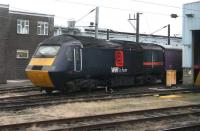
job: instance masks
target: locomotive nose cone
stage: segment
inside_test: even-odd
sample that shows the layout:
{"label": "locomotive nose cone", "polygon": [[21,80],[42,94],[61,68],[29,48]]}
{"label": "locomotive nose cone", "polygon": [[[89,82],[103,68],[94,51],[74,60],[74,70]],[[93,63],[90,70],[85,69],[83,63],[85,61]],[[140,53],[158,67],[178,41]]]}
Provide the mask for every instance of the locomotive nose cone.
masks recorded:
{"label": "locomotive nose cone", "polygon": [[49,73],[47,69],[51,69],[46,67],[51,67],[53,63],[55,58],[32,58],[28,66],[27,67],[26,71],[27,77],[31,80],[34,85],[39,87],[46,88],[53,88],[54,86],[54,85],[50,77]]}

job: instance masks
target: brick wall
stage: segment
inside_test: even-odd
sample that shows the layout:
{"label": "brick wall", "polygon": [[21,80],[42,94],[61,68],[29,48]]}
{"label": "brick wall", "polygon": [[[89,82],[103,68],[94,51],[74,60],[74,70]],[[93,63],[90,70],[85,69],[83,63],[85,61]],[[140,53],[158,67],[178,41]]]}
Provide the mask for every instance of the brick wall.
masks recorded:
{"label": "brick wall", "polygon": [[3,5],[4,6],[0,5],[0,84],[5,83],[6,83],[6,64],[5,64],[7,59],[6,58],[6,49],[8,38],[8,28],[9,24],[8,17],[8,7]]}
{"label": "brick wall", "polygon": [[[29,15],[23,14],[25,13],[20,14],[18,13],[14,13],[10,12],[9,15],[10,26],[9,27],[8,40],[7,65],[8,70],[7,71],[7,79],[24,79],[26,78],[25,73],[25,69],[38,44],[45,39],[51,36],[53,36],[54,20],[54,18],[52,17],[48,17],[33,15],[27,14]],[[29,34],[17,34],[17,19],[22,19],[29,20]],[[49,31],[48,35],[37,35],[37,22],[40,21],[44,21],[49,23]],[[27,59],[20,59],[16,58],[16,53],[17,49],[24,50],[28,50],[29,52],[29,58]]]}

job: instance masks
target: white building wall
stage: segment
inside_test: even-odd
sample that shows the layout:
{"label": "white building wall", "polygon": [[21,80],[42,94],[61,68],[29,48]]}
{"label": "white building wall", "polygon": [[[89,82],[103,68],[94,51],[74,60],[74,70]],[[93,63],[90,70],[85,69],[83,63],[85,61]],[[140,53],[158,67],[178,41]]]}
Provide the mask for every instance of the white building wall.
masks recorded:
{"label": "white building wall", "polygon": [[[200,1],[197,2],[185,4],[183,6],[183,28],[182,32],[183,36],[182,42],[184,47],[183,48],[183,67],[186,68],[192,68],[192,30],[200,30]],[[192,14],[193,16],[194,17],[190,17],[187,15]]]}

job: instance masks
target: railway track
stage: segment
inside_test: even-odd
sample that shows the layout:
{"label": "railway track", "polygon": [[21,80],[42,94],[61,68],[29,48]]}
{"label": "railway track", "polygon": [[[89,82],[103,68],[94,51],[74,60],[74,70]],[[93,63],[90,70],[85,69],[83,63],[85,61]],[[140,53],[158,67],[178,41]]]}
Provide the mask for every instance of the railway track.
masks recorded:
{"label": "railway track", "polygon": [[174,127],[162,130],[163,131],[199,131],[200,129],[200,123],[195,123],[197,124],[184,125],[176,127]]}
{"label": "railway track", "polygon": [[159,91],[154,91],[126,92],[122,92],[110,94],[100,93],[97,92],[93,94],[92,93],[90,94],[79,93],[75,95],[69,95],[69,96],[57,93],[56,94],[48,95],[43,94],[39,93],[40,94],[35,94],[24,96],[12,97],[4,98],[0,98],[0,109],[1,111],[16,110],[26,109],[26,108],[42,106],[48,106],[66,103],[79,102],[97,101],[104,100],[108,100],[124,98],[138,97],[145,96],[160,95],[175,94],[182,93],[199,92],[200,90],[198,89],[176,89],[178,90]]}
{"label": "railway track", "polygon": [[16,87],[4,87],[6,88],[1,87],[0,90],[0,94],[3,95],[1,94],[12,93],[27,92],[28,91],[39,91],[39,89],[38,89],[33,86],[18,86]]}
{"label": "railway track", "polygon": [[[88,130],[111,129],[116,129],[120,126],[126,124],[130,124],[134,126],[138,124],[142,124],[145,127],[146,122],[152,122],[157,123],[164,120],[165,121],[169,121],[171,120],[176,121],[180,121],[180,119],[187,120],[188,120],[189,116],[193,116],[193,119],[199,119],[200,111],[200,106],[199,104],[197,105],[192,105],[173,107],[154,109],[143,110],[126,112],[107,114],[89,116],[85,116],[72,118],[68,118],[56,119],[41,121],[34,121],[25,123],[21,123],[4,125],[0,125],[0,129],[8,131],[11,130],[21,131],[25,130],[30,129],[33,127],[35,127],[40,130],[51,131],[72,130]],[[185,129],[190,127],[191,128],[196,127],[194,128],[200,130],[200,120],[198,121],[193,121],[193,123],[192,124],[190,120],[190,123],[187,125],[184,120],[184,123],[180,123],[179,128],[179,129],[183,128],[183,124],[185,128]],[[173,131],[177,130],[174,128],[170,128],[170,123],[168,123],[169,125],[167,129],[165,127],[158,130],[169,131]],[[173,124],[172,122],[171,125]]]}

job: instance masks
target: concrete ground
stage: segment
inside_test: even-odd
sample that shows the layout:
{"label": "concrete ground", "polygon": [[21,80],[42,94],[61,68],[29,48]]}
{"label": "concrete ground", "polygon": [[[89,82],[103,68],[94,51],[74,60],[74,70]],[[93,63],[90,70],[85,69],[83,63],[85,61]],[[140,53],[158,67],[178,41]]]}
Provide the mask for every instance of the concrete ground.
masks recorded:
{"label": "concrete ground", "polygon": [[[22,122],[33,121],[51,119],[67,118],[81,116],[111,113],[128,111],[149,109],[166,107],[177,106],[193,104],[200,104],[200,93],[191,93],[189,94],[181,94],[165,96],[151,96],[134,98],[120,99],[110,100],[106,101],[88,102],[70,103],[52,106],[46,107],[41,107],[25,109],[25,110],[9,112],[5,111],[0,111],[0,125],[2,125],[12,123],[20,123]],[[28,80],[8,80],[8,84],[1,84],[0,87],[1,88],[13,87],[18,86],[25,86],[32,85],[30,81]]]}
{"label": "concrete ground", "polygon": [[111,113],[128,111],[139,110],[150,109],[166,107],[177,106],[193,104],[200,104],[200,93],[196,93],[194,94],[181,94],[168,96],[162,97],[164,96],[156,96],[140,97],[136,98],[118,99],[106,101],[88,102],[69,103],[65,104],[58,105],[46,107],[43,107],[31,108],[19,111],[10,112],[4,111],[0,111],[0,125],[11,123],[19,123],[28,121],[32,121],[50,119],[63,118],[67,118],[81,116],[94,115],[98,114]]}
{"label": "concrete ground", "polygon": [[16,87],[24,86],[28,86],[32,85],[31,81],[27,79],[23,79],[25,80],[7,80],[7,83],[5,84],[0,84],[0,88],[5,88],[14,87],[18,86]]}

